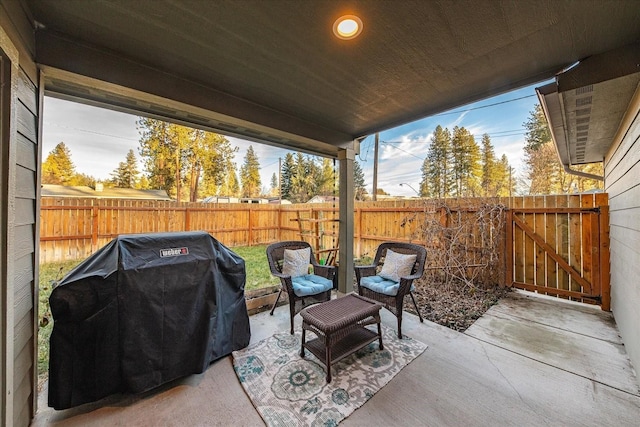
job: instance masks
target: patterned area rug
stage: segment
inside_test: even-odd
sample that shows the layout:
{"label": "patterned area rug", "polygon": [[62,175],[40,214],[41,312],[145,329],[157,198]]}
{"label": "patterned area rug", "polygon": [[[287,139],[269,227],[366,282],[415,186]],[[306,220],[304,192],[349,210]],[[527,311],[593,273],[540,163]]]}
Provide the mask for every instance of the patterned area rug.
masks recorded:
{"label": "patterned area rug", "polygon": [[[332,382],[326,385],[325,370],[308,350],[303,360],[299,355],[301,340],[300,332],[293,335],[287,333],[277,334],[239,351],[233,352],[234,368],[241,383],[252,402],[268,426],[334,426],[366,402],[404,367],[424,351],[428,346],[405,335],[402,340],[398,339],[395,330],[382,326],[384,351],[379,350],[377,340],[350,356],[332,366]],[[307,340],[314,338],[313,333],[307,333]]]}

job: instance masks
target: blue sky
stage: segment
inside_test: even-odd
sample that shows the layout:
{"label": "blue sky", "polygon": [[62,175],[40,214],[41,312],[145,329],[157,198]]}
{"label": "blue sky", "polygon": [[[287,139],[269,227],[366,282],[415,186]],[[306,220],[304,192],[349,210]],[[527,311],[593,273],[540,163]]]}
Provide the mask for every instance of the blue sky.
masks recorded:
{"label": "blue sky", "polygon": [[[378,187],[393,195],[414,196],[414,191],[410,187],[418,188],[421,177],[420,169],[426,154],[430,138],[437,124],[452,130],[454,126],[465,126],[479,141],[484,133],[489,133],[497,157],[506,154],[517,175],[521,174],[525,131],[523,126],[537,102],[534,89],[546,82],[541,83],[461,107],[398,127],[380,133],[378,176]],[[43,161],[56,144],[63,141],[70,150],[77,171],[105,180],[109,179],[111,173],[125,157],[130,148],[138,155],[139,132],[136,127],[137,116],[47,97],[44,103],[43,141]],[[278,160],[286,155],[286,150],[229,137],[232,144],[240,147],[235,160],[238,167],[242,164],[248,146],[252,144],[260,162],[262,185],[268,188],[273,172],[277,174]],[[373,180],[374,136],[370,135],[362,142],[360,155],[356,157],[364,171],[367,190],[371,192]],[[402,182],[410,185],[399,186]]]}

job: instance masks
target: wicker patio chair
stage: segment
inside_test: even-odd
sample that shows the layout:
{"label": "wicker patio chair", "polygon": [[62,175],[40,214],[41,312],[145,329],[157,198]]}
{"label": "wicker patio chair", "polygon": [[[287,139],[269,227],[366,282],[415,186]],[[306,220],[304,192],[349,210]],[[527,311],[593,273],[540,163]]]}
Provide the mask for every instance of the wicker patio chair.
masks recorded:
{"label": "wicker patio chair", "polygon": [[[417,306],[413,293],[414,288],[413,281],[420,278],[423,273],[426,260],[426,249],[420,245],[406,243],[384,242],[378,248],[372,265],[364,266],[355,266],[355,271],[359,294],[380,302],[397,317],[398,337],[402,338],[401,329],[404,297],[410,295],[421,323],[423,319]],[[405,265],[398,271],[391,263],[391,257],[395,260],[402,260]],[[386,256],[389,249],[395,253],[392,257]],[[383,264],[388,261],[386,268]],[[400,275],[394,274],[400,272]]]}
{"label": "wicker patio chair", "polygon": [[[271,272],[274,276],[279,277],[282,285],[271,311],[272,316],[283,291],[287,293],[289,304],[291,328],[289,333],[294,334],[294,316],[304,308],[310,305],[331,300],[335,267],[331,266],[321,265],[317,262],[310,244],[302,241],[286,241],[272,244],[265,249]],[[296,251],[308,249],[309,253],[308,261],[304,256],[305,273],[310,264],[313,268],[313,274],[301,274],[294,277],[286,273],[285,260],[285,250]]]}

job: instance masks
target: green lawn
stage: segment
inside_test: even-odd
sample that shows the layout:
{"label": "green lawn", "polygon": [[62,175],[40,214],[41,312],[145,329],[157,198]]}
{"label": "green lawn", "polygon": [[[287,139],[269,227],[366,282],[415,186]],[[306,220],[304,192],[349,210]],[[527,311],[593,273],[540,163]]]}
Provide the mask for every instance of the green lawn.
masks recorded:
{"label": "green lawn", "polygon": [[[39,317],[38,348],[38,373],[41,380],[45,378],[48,370],[49,348],[49,339],[53,323],[48,301],[53,285],[80,262],[80,260],[49,263],[40,265]],[[245,260],[246,274],[246,281],[245,290],[252,290],[280,284],[279,280],[271,275],[266,257],[266,246],[255,246],[251,247],[237,247],[231,249]]]}
{"label": "green lawn", "polygon": [[266,246],[252,246],[250,247],[239,247],[231,248],[233,251],[245,260],[246,276],[246,281],[245,290],[247,291],[281,284],[279,279],[271,275],[266,255]]}
{"label": "green lawn", "polygon": [[43,264],[40,265],[39,280],[39,305],[38,312],[39,316],[38,345],[38,373],[40,380],[45,373],[45,379],[48,370],[49,350],[49,339],[53,325],[51,313],[49,307],[49,297],[53,288],[54,283],[59,280],[68,272],[78,264],[80,260],[69,261]]}

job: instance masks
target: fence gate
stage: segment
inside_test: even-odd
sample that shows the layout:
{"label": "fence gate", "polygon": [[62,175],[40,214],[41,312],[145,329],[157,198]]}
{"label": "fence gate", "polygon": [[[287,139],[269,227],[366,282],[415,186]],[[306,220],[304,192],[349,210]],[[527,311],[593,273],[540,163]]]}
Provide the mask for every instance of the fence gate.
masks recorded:
{"label": "fence gate", "polygon": [[603,310],[610,310],[609,271],[609,220],[608,199],[606,194],[589,194],[568,196],[549,196],[516,200],[507,213],[506,253],[506,282],[516,288],[593,304],[600,304]]}

